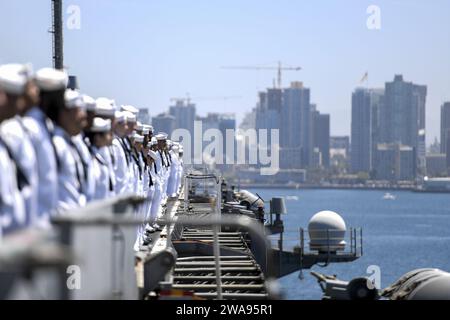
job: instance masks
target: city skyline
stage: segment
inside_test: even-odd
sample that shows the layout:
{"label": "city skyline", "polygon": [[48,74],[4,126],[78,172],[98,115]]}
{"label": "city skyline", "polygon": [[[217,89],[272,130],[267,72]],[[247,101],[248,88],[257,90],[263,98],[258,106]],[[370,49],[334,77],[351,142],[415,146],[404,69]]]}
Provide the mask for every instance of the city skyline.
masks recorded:
{"label": "city skyline", "polygon": [[[373,88],[381,87],[396,74],[401,74],[410,81],[428,86],[430,92],[427,99],[427,144],[440,136],[439,127],[440,106],[450,99],[449,87],[450,81],[450,45],[446,39],[450,38],[450,25],[444,14],[450,7],[449,1],[424,2],[420,1],[352,1],[353,5],[343,7],[338,1],[329,1],[319,4],[301,2],[276,4],[266,1],[231,2],[210,4],[203,1],[187,4],[177,1],[166,3],[150,3],[142,1],[103,1],[67,0],[63,4],[79,6],[81,14],[80,30],[65,30],[65,60],[70,72],[79,75],[81,89],[94,96],[108,96],[122,103],[150,109],[151,115],[159,114],[167,108],[171,97],[184,96],[188,92],[193,96],[217,96],[240,95],[243,99],[203,102],[197,103],[199,114],[226,109],[236,113],[239,122],[243,117],[243,111],[249,111],[256,105],[258,92],[272,86],[277,71],[255,71],[223,70],[220,65],[275,65],[279,59],[285,64],[303,66],[301,71],[282,74],[284,86],[297,79],[315,91],[311,99],[324,112],[331,115],[331,135],[350,135],[351,93],[365,72],[369,74],[367,86]],[[2,2],[0,13],[0,36],[7,44],[0,55],[0,62],[32,62],[36,69],[51,64],[50,10],[50,4],[45,0],[31,1]],[[366,25],[367,9],[371,5],[378,5],[381,11],[381,30],[369,30]],[[15,12],[21,14],[8,16],[6,12]]]}

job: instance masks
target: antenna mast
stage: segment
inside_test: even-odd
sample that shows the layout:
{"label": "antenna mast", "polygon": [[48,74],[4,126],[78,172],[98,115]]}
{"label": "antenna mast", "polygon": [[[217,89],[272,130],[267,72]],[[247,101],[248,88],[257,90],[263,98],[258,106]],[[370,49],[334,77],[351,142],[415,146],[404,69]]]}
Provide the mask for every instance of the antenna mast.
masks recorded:
{"label": "antenna mast", "polygon": [[53,33],[53,65],[55,69],[63,69],[63,30],[62,7],[62,0],[52,0],[52,29],[51,33]]}

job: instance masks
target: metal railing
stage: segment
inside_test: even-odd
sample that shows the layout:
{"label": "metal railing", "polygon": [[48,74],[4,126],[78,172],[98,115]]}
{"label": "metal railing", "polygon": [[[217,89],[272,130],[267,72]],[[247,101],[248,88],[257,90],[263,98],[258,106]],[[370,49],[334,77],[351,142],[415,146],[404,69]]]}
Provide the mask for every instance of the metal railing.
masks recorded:
{"label": "metal railing", "polygon": [[[119,198],[100,203],[83,208],[54,219],[54,223],[60,227],[61,233],[61,242],[70,246],[78,241],[73,238],[74,228],[92,227],[97,226],[101,227],[109,226],[110,230],[123,229],[148,223],[153,221],[136,217],[129,206],[136,207],[144,200],[137,201],[136,197],[127,199]],[[248,230],[253,242],[257,244],[258,249],[255,256],[256,261],[261,265],[267,277],[271,277],[271,261],[270,257],[272,253],[270,243],[266,237],[263,226],[254,220],[244,216],[222,216],[216,213],[208,217],[197,218],[195,215],[191,216],[174,217],[169,219],[163,218],[157,220],[158,224],[168,226],[178,224],[184,226],[212,226],[216,231],[216,236],[221,226],[227,226],[240,228]],[[214,239],[214,258],[216,274],[217,298],[224,298],[221,294],[221,277],[220,252],[218,237]],[[133,252],[132,246],[125,248],[129,252]],[[66,294],[61,296],[70,300],[70,295]],[[111,214],[118,211],[123,212],[123,214]],[[118,293],[112,292],[110,296],[114,296]],[[98,262],[98,268],[101,268],[101,262]],[[171,238],[169,233],[166,238]],[[216,203],[220,206],[220,200]],[[113,242],[113,236],[109,240]],[[133,235],[128,232],[129,237]],[[78,239],[81,235],[75,237]]]}
{"label": "metal railing", "polygon": [[[312,242],[308,229],[300,228],[297,230],[289,229],[285,229],[283,233],[278,234],[278,237],[271,236],[270,239],[272,246],[275,246],[281,249],[286,246],[286,242],[291,244],[295,248],[307,253],[318,252],[333,252],[338,251],[347,254],[354,254],[359,256],[363,256],[363,237],[362,228],[351,227],[345,233],[344,237],[341,236],[343,230],[327,229],[318,230],[315,232],[320,232],[321,236],[315,236]],[[345,245],[336,243],[340,240],[345,241]]]}

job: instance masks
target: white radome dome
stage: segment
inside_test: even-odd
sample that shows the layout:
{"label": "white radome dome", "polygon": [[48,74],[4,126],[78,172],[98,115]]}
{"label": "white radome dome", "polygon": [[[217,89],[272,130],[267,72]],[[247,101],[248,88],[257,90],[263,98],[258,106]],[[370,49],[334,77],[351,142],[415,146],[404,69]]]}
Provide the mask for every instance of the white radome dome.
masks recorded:
{"label": "white radome dome", "polygon": [[345,238],[346,226],[345,222],[341,216],[335,212],[331,211],[322,211],[315,214],[310,220],[308,225],[308,229],[310,240],[310,250],[317,250],[323,252],[334,252],[338,250],[344,250],[346,242],[344,240]]}

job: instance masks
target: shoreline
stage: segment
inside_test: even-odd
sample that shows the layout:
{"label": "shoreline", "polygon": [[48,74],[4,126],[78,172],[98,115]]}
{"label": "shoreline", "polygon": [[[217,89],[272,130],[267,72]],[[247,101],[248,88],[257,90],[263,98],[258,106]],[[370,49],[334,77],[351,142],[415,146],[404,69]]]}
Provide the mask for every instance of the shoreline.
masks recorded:
{"label": "shoreline", "polygon": [[419,189],[415,187],[410,187],[376,186],[363,186],[341,185],[315,185],[299,184],[295,185],[277,184],[265,184],[246,183],[237,185],[235,185],[242,189],[243,188],[251,189],[249,188],[262,189],[276,189],[299,190],[321,190],[319,189],[328,190],[347,190],[388,191],[405,191],[421,193],[450,193],[450,191],[428,190]]}
{"label": "shoreline", "polygon": [[320,189],[343,190],[386,190],[393,191],[391,190],[413,191],[415,188],[408,188],[388,187],[384,187],[352,186],[341,185],[339,186],[332,186],[310,185],[301,185],[303,184],[295,185],[271,184],[253,184],[239,184],[240,188],[247,188],[270,189],[286,189],[303,190]]}

